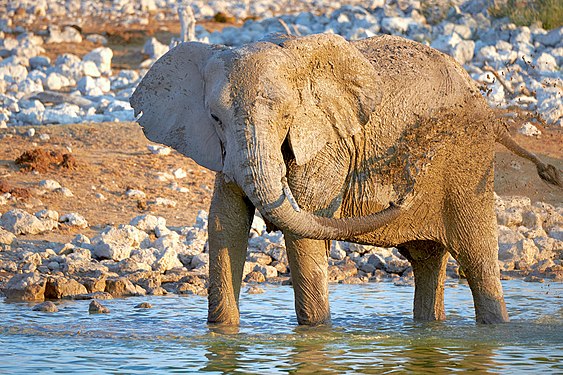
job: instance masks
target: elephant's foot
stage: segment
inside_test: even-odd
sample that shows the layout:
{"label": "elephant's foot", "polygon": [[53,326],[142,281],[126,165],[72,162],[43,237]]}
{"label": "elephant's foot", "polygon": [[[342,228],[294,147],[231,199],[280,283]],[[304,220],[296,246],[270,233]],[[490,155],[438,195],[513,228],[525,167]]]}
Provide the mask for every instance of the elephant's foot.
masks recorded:
{"label": "elephant's foot", "polygon": [[304,308],[304,306],[299,306],[296,302],[296,312],[298,324],[303,325],[313,326],[324,325],[330,325],[331,323],[330,308],[329,310],[328,300],[326,304],[317,302],[313,303],[307,303],[305,300],[305,304],[309,305],[308,309]]}
{"label": "elephant's foot", "polygon": [[476,322],[488,324],[497,323],[508,322],[509,320],[503,295],[502,286],[500,280],[500,271],[498,265],[496,256],[491,256],[492,259],[485,259],[480,264],[470,266],[467,261],[460,263],[464,271],[473,296],[475,311]]}
{"label": "elephant's foot", "polygon": [[[487,324],[491,324],[508,322],[509,319],[504,299],[502,295],[502,289],[499,296],[498,291],[490,292],[492,291],[480,290],[475,291],[472,287],[475,308],[476,320],[477,323]],[[498,282],[499,286],[500,289],[500,282]]]}
{"label": "elephant's foot", "polygon": [[208,318],[207,320],[209,324],[220,325],[232,326],[236,326],[240,324],[240,316],[238,308],[236,303],[225,303],[226,301],[233,300],[234,296],[231,298],[217,297],[213,297],[219,294],[217,293],[213,293],[211,290],[209,294]]}

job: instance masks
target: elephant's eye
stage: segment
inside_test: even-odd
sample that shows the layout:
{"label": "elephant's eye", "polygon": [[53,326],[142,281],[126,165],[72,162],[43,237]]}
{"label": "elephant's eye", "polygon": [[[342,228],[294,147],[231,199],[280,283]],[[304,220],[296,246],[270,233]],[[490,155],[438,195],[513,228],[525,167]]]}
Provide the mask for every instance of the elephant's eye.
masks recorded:
{"label": "elephant's eye", "polygon": [[214,120],[220,125],[222,125],[222,123],[218,117],[216,115],[212,114],[211,115],[211,116],[213,119]]}

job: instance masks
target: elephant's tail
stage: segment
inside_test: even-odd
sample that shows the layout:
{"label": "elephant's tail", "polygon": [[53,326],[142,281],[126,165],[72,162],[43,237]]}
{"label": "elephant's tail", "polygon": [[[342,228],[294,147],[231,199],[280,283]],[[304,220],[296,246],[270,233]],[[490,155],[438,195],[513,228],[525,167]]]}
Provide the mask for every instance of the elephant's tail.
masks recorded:
{"label": "elephant's tail", "polygon": [[496,141],[504,146],[513,153],[532,162],[536,165],[537,171],[540,178],[548,183],[563,189],[563,183],[560,171],[553,165],[544,163],[535,155],[521,146],[513,139],[508,130],[506,125],[502,122],[497,122],[496,135]]}

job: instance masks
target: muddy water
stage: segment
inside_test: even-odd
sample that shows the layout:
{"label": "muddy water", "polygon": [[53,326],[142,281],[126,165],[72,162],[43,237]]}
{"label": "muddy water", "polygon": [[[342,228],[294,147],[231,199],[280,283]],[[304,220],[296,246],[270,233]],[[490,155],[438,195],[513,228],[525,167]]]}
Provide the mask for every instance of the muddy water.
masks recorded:
{"label": "muddy water", "polygon": [[[187,373],[234,373],[257,374],[296,373],[370,374],[389,373],[480,373],[503,374],[536,373],[548,374],[563,373],[563,283],[525,283],[521,281],[506,281],[504,285],[511,323],[491,326],[476,325],[473,321],[473,311],[469,288],[456,282],[449,282],[446,292],[447,322],[423,324],[411,320],[413,288],[385,282],[365,285],[335,285],[331,286],[332,327],[298,327],[294,316],[292,291],[289,286],[264,286],[266,293],[255,295],[243,294],[241,298],[242,324],[238,332],[212,329],[205,324],[207,299],[200,297],[148,297],[102,301],[112,311],[108,315],[88,315],[88,301],[67,301],[60,304],[58,313],[52,314],[31,311],[31,305],[0,302],[0,373],[118,373],[122,374]],[[149,301],[154,308],[139,310],[132,307],[143,301]]]}

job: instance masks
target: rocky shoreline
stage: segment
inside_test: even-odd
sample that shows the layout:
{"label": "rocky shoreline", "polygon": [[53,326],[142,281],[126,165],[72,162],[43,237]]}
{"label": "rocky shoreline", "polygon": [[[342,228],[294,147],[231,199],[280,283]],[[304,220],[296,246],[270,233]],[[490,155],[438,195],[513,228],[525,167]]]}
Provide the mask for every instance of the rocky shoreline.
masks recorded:
{"label": "rocky shoreline", "polygon": [[[255,41],[274,33],[301,35],[326,32],[339,34],[350,40],[365,38],[382,33],[402,36],[426,44],[451,55],[463,65],[474,79],[481,84],[483,93],[492,105],[502,108],[517,108],[528,113],[529,120],[521,125],[520,132],[532,136],[541,135],[538,124],[559,128],[563,126],[563,106],[560,68],[563,64],[563,27],[545,31],[539,24],[529,27],[515,25],[506,18],[494,18],[489,13],[489,2],[460,0],[428,5],[418,1],[373,1],[369,2],[347,1],[348,5],[338,6],[340,2],[328,1],[301,2],[279,0],[244,2],[218,1],[191,1],[196,20],[246,21],[240,26],[232,26],[211,32],[200,25],[195,27],[195,40],[232,46]],[[94,33],[83,35],[80,24],[102,16],[118,24],[148,24],[150,20],[176,20],[177,2],[170,0],[145,0],[137,2],[114,2],[110,4],[69,0],[58,0],[49,2],[10,1],[0,12],[7,15],[0,23],[0,127],[25,125],[64,124],[87,122],[133,121],[134,117],[128,99],[151,64],[174,44],[176,39],[163,41],[148,36],[141,52],[145,59],[138,67],[119,69],[112,67],[113,50],[107,46],[108,37]],[[60,54],[53,62],[45,53],[49,46],[62,43],[79,44],[87,40],[94,48],[81,58],[71,53]],[[41,20],[57,19],[74,12],[78,15],[74,26],[52,22],[34,34],[26,28]]]}
{"label": "rocky shoreline", "polygon": [[[45,210],[32,214],[20,209],[6,211],[0,219],[0,247],[0,292],[10,301],[37,301],[63,299],[104,299],[130,296],[180,294],[206,295],[209,263],[207,248],[207,212],[201,211],[194,226],[168,227],[165,218],[148,214],[135,217],[127,224],[107,227],[91,238],[78,233],[70,243],[51,243],[41,247],[25,238],[25,234],[34,234],[65,227],[85,228],[88,224],[78,213],[59,216],[58,212]],[[546,279],[563,281],[563,208],[539,202],[533,204],[525,197],[497,197],[496,206],[499,229],[499,264],[504,278],[523,277],[527,281],[542,282]],[[395,248],[383,248],[333,241],[329,259],[329,280],[333,283],[359,284],[368,282],[391,281],[398,285],[413,285],[412,268]],[[263,220],[256,215],[250,234],[248,253],[243,275],[244,283],[254,286],[247,291],[254,294],[261,291],[256,285],[264,282],[286,284],[291,284],[287,255],[281,231],[268,233]],[[456,279],[462,277],[455,261],[450,259],[447,270],[447,278]]]}

